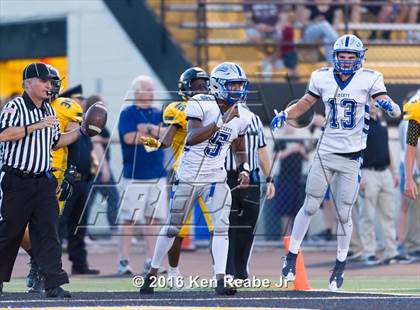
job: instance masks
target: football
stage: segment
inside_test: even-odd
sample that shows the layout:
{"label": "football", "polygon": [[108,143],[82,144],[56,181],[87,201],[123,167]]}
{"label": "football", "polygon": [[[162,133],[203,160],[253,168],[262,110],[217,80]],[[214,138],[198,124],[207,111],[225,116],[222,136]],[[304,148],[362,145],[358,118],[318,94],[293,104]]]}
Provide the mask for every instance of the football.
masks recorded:
{"label": "football", "polygon": [[107,121],[107,110],[102,102],[99,101],[95,103],[86,111],[84,119],[82,123],[82,127],[88,136],[92,137],[100,133],[105,126]]}

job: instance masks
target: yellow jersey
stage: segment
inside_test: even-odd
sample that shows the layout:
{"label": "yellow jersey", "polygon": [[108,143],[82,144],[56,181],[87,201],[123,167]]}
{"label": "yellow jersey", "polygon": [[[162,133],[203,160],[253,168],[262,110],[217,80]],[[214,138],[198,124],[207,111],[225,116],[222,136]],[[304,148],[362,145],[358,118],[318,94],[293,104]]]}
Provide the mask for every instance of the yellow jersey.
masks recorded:
{"label": "yellow jersey", "polygon": [[404,114],[405,112],[404,119],[407,120],[414,120],[418,123],[420,124],[420,90],[418,90],[415,95],[410,98],[407,103],[404,104],[403,108]]}
{"label": "yellow jersey", "polygon": [[[54,109],[56,113],[57,118],[59,122],[60,132],[65,132],[65,129],[69,122],[73,122],[80,123],[82,120],[83,111],[81,107],[77,102],[73,100],[68,98],[63,98],[61,97],[54,100],[51,105]],[[68,147],[64,147],[57,150],[53,151],[53,160],[52,167],[64,171],[67,167]]]}
{"label": "yellow jersey", "polygon": [[179,162],[180,157],[184,148],[187,131],[187,121],[185,113],[186,102],[173,102],[164,109],[163,115],[163,120],[164,124],[176,126],[177,130],[173,139],[172,143],[172,147],[175,158],[175,162],[173,166],[174,172],[177,169]]}

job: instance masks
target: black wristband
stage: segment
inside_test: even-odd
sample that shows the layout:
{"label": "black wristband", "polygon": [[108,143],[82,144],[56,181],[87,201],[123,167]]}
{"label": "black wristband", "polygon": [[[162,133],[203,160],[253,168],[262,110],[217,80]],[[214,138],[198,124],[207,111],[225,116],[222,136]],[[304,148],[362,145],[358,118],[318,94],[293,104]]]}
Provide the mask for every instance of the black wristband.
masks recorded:
{"label": "black wristband", "polygon": [[25,138],[28,134],[28,125],[24,125],[25,134]]}
{"label": "black wristband", "polygon": [[273,178],[274,177],[268,176],[266,179],[266,183],[274,183]]}

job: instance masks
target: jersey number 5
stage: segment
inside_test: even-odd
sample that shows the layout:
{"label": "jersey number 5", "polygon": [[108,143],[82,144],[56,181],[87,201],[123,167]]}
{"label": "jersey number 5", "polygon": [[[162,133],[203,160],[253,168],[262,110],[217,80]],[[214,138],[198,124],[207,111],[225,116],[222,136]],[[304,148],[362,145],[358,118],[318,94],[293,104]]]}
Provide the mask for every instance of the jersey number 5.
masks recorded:
{"label": "jersey number 5", "polygon": [[[344,110],[344,116],[341,120],[341,128],[346,129],[353,129],[356,124],[356,112],[357,102],[352,99],[346,99],[341,100],[339,104]],[[338,110],[336,100],[335,98],[331,98],[328,100],[331,110],[330,123],[330,127],[336,129],[340,128],[340,124],[337,119]]]}
{"label": "jersey number 5", "polygon": [[230,135],[230,133],[222,132],[218,131],[210,138],[209,143],[210,144],[206,147],[204,151],[205,155],[212,158],[217,156],[220,155],[223,144],[229,139]]}

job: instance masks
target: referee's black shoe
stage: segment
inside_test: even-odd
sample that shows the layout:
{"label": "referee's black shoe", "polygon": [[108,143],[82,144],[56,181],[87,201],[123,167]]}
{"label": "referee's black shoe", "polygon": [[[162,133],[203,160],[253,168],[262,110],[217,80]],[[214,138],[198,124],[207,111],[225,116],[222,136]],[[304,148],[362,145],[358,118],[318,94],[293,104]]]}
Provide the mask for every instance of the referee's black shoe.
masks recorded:
{"label": "referee's black shoe", "polygon": [[28,293],[43,293],[44,291],[44,279],[40,273],[38,271],[34,279],[33,280],[33,286],[28,289]]}
{"label": "referee's black shoe", "polygon": [[144,282],[142,286],[140,288],[140,293],[141,295],[146,294],[154,294],[154,289],[152,285],[153,281],[155,280],[156,276],[149,273],[144,277]]}
{"label": "referee's black shoe", "polygon": [[45,292],[45,297],[50,298],[70,298],[71,296],[70,292],[66,290],[65,290],[59,286],[49,289],[48,288]]}
{"label": "referee's black shoe", "polygon": [[29,264],[30,266],[30,270],[27,276],[26,283],[26,284],[28,288],[32,288],[37,277],[38,270],[38,266],[37,265],[33,259],[31,259]]}
{"label": "referee's black shoe", "polygon": [[218,295],[235,295],[237,291],[236,288],[232,287],[231,285],[226,283],[226,287],[225,285],[225,281],[224,279],[220,279],[217,281],[217,285],[215,289],[215,294]]}

